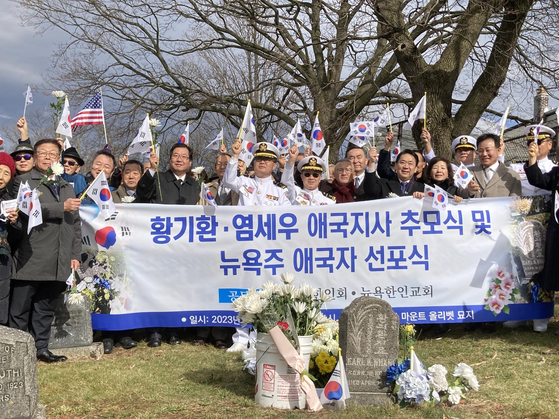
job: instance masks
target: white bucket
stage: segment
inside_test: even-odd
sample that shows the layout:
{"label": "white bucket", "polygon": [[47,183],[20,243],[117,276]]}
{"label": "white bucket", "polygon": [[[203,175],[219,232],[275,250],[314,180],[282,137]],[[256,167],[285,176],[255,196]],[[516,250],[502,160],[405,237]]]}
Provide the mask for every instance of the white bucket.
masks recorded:
{"label": "white bucket", "polygon": [[[300,375],[291,368],[280,354],[271,337],[265,333],[258,333],[256,347],[257,352],[256,357],[257,362],[256,369],[256,381],[255,401],[259,404],[265,407],[271,407],[283,409],[305,408],[306,398],[300,387]],[[310,355],[312,351],[311,336],[301,336],[299,340],[301,347],[301,353],[304,358],[307,371],[309,367]]]}

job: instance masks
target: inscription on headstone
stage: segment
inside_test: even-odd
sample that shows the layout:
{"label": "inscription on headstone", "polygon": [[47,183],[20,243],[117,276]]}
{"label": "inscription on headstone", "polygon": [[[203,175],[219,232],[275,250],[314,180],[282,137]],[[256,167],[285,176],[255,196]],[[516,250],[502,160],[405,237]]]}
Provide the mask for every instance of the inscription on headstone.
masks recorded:
{"label": "inscription on headstone", "polygon": [[533,275],[539,272],[543,269],[545,251],[546,229],[539,220],[527,220],[518,224],[515,235],[515,240],[520,251],[520,258],[526,279],[531,279]]}
{"label": "inscription on headstone", "polygon": [[372,297],[360,297],[354,301],[342,311],[339,321],[339,341],[345,363],[346,371],[351,397],[348,401],[349,404],[372,405],[386,404],[390,399],[386,382],[386,369],[397,361],[398,355],[399,318],[388,303],[380,299]]}
{"label": "inscription on headstone", "polygon": [[0,326],[0,415],[1,419],[24,418],[35,418],[42,409],[38,408],[38,388],[36,374],[36,351],[34,341],[30,334],[17,330]]}

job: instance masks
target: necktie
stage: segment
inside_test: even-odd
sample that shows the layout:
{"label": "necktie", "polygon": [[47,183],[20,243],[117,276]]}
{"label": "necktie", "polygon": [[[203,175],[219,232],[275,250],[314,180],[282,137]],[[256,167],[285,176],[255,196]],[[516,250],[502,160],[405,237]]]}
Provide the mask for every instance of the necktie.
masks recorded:
{"label": "necktie", "polygon": [[361,182],[359,177],[355,178],[355,182],[354,182],[356,190],[358,188],[359,188]]}
{"label": "necktie", "polygon": [[402,194],[406,195],[404,194],[406,194],[406,189],[407,183],[403,182],[399,182],[401,183],[401,188]]}
{"label": "necktie", "polygon": [[182,179],[177,179],[175,182],[177,186],[181,187],[183,184],[184,183]]}
{"label": "necktie", "polygon": [[60,200],[60,185],[56,183],[48,186],[58,201]]}
{"label": "necktie", "polygon": [[489,168],[485,168],[484,171],[484,177],[487,185],[489,183],[492,177],[493,173],[491,169]]}

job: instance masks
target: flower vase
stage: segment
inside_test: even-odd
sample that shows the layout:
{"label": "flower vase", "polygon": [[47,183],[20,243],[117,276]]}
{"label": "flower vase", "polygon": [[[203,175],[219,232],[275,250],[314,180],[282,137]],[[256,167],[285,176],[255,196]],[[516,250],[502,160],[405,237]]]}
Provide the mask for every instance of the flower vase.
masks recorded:
{"label": "flower vase", "polygon": [[[283,409],[305,409],[306,399],[300,385],[301,380],[299,374],[290,367],[281,355],[269,334],[259,332],[257,335],[256,352],[256,380],[255,401],[259,404],[265,407],[271,407]],[[310,357],[312,350],[312,336],[300,336],[299,341],[301,348],[301,353],[305,361],[305,367],[308,372]]]}

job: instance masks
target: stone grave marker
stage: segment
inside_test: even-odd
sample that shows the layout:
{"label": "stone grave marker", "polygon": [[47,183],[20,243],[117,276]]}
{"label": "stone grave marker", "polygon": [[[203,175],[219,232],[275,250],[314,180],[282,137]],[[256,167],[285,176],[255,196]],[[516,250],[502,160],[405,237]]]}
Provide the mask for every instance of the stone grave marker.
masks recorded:
{"label": "stone grave marker", "polygon": [[45,418],[44,406],[38,405],[38,387],[36,373],[36,352],[34,340],[30,334],[16,329],[0,326],[0,415],[1,419],[31,418],[36,419]]}
{"label": "stone grave marker", "polygon": [[399,344],[399,317],[387,302],[377,298],[364,296],[356,299],[342,311],[339,321],[339,341],[345,366],[349,389],[351,396],[347,401],[348,404],[368,405],[383,405],[391,400],[386,383],[386,369],[397,361]]}
{"label": "stone grave marker", "polygon": [[61,295],[57,302],[51,330],[51,336],[49,342],[49,349],[70,348],[75,347],[90,346],[93,342],[93,336],[90,309],[89,308],[89,300],[86,295],[82,297],[81,302],[74,303],[64,302],[64,295]]}

